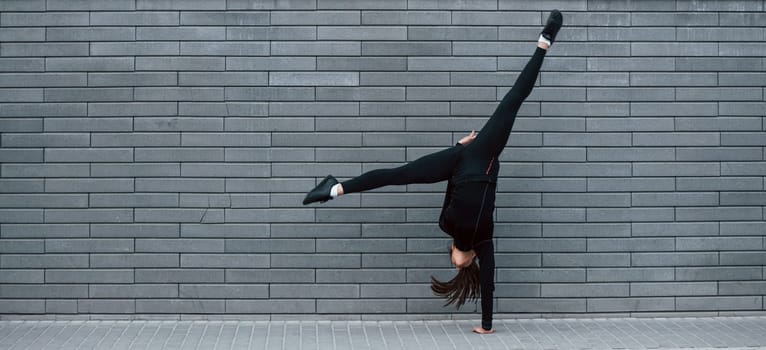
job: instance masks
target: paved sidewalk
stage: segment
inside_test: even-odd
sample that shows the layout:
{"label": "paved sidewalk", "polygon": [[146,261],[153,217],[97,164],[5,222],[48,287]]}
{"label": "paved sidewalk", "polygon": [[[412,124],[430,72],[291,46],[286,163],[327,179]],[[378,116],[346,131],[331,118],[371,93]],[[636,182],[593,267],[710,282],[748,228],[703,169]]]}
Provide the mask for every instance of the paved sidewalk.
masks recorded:
{"label": "paved sidewalk", "polygon": [[468,320],[430,321],[0,321],[0,349],[288,349],[630,349],[739,349],[766,348],[766,316],[744,317],[657,318],[500,319],[495,321],[496,334],[487,335],[474,334],[469,330],[477,322]]}

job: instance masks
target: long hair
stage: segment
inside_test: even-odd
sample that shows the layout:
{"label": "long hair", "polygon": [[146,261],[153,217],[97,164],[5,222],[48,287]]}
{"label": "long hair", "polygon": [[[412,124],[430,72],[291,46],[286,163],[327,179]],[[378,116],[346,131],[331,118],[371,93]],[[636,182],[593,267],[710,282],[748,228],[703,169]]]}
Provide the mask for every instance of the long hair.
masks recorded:
{"label": "long hair", "polygon": [[460,269],[457,275],[447,282],[438,281],[432,274],[431,279],[431,289],[435,295],[448,299],[444,306],[454,303],[458,309],[465,303],[466,299],[473,301],[477,299],[480,295],[480,270],[475,258],[470,265]]}

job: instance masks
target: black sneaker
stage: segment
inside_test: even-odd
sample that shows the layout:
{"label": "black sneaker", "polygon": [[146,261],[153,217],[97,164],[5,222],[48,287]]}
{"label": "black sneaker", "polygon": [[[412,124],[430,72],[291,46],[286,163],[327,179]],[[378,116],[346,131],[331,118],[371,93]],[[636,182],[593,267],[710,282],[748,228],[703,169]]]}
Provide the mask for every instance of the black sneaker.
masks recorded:
{"label": "black sneaker", "polygon": [[327,175],[316,187],[307,194],[303,201],[303,206],[313,202],[320,201],[321,204],[329,200],[333,199],[330,195],[331,187],[339,182],[331,175]]}
{"label": "black sneaker", "polygon": [[563,16],[558,10],[554,9],[551,12],[541,33],[542,36],[553,44],[556,35],[561,27],[563,23]]}

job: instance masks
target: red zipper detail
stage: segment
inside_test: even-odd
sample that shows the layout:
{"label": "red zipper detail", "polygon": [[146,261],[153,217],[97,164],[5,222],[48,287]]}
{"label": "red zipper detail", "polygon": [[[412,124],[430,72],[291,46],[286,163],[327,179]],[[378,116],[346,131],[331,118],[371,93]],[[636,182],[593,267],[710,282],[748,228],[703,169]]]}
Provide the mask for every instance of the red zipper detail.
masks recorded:
{"label": "red zipper detail", "polygon": [[488,167],[485,174],[488,175],[491,169],[494,159],[494,157],[492,157]]}

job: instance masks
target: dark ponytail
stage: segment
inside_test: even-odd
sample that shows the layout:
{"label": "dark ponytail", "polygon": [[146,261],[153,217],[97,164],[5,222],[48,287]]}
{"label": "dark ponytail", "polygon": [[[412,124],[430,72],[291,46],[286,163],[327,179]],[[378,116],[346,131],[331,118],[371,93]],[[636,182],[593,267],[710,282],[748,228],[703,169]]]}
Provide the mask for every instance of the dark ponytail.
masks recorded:
{"label": "dark ponytail", "polygon": [[480,270],[475,258],[470,265],[460,269],[458,273],[454,278],[447,282],[441,282],[431,275],[431,288],[434,294],[447,299],[444,307],[454,303],[458,309],[465,303],[466,299],[473,301],[479,298],[480,282]]}

